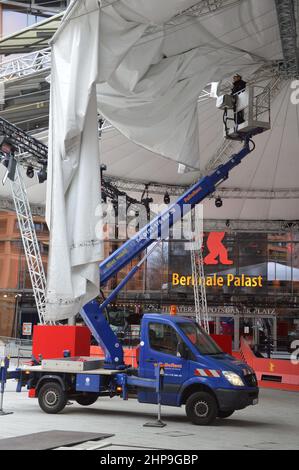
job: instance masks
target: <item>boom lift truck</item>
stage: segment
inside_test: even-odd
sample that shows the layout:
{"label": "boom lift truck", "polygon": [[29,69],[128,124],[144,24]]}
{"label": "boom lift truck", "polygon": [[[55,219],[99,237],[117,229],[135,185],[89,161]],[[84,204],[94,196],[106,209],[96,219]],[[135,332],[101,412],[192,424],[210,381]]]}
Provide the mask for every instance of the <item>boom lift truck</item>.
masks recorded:
{"label": "boom lift truck", "polygon": [[[70,398],[85,406],[92,405],[100,396],[121,397],[124,401],[134,397],[141,403],[149,403],[180,407],[185,404],[187,416],[191,422],[197,425],[209,425],[218,417],[225,418],[233,414],[233,412],[258,403],[259,390],[255,373],[248,365],[237,360],[222,351],[204,330],[196,323],[187,318],[156,314],[145,314],[142,319],[138,368],[134,369],[125,365],[122,345],[110,327],[104,315],[105,309],[140,267],[140,262],[126,277],[101,305],[95,300],[87,304],[81,311],[81,315],[94,337],[105,352],[105,361],[101,362],[91,358],[67,358],[42,361],[40,365],[27,367],[10,372],[10,378],[18,378],[18,391],[26,384],[31,396],[37,397],[41,408],[46,413],[53,414],[61,412]],[[255,95],[254,87],[250,87],[242,103],[247,102],[248,115],[240,130],[234,115],[239,109],[228,95],[219,98],[217,106],[225,111],[226,118],[232,113],[230,121],[225,120],[225,134],[227,138],[243,141],[242,149],[208,175],[202,178],[163,213],[158,216],[136,235],[100,264],[100,278],[102,286],[133,259],[160,239],[166,226],[171,226],[180,219],[185,207],[190,209],[214,193],[218,185],[228,178],[230,172],[242,162],[255,148],[252,138],[270,128],[269,119],[261,120],[265,113],[264,106],[268,99],[267,90]],[[263,112],[259,111],[258,106],[263,106]]]}

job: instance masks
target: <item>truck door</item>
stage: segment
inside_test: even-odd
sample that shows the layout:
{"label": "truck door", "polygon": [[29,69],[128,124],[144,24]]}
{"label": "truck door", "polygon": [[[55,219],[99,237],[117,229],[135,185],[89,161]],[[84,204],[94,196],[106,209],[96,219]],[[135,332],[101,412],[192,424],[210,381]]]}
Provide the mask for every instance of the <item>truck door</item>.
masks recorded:
{"label": "truck door", "polygon": [[[182,385],[188,376],[189,370],[189,361],[180,357],[179,349],[179,345],[183,340],[171,324],[153,321],[147,324],[147,331],[145,332],[143,350],[141,353],[140,374],[142,377],[155,379],[155,364],[162,363],[164,366],[165,372],[162,395],[162,403],[166,405],[177,405],[177,395]],[[140,402],[151,403],[157,403],[157,395],[155,391],[148,390],[144,389],[139,391],[138,398]]]}

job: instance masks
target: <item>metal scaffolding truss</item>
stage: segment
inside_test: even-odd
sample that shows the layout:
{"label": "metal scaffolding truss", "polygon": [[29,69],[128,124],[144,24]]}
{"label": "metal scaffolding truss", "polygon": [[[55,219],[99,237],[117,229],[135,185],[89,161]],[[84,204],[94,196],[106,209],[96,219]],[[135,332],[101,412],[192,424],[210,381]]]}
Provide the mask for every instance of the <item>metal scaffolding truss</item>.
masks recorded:
{"label": "metal scaffolding truss", "polygon": [[35,52],[5,61],[0,64],[0,81],[6,82],[16,80],[50,70],[51,66],[51,48],[47,48],[40,51]]}
{"label": "metal scaffolding truss", "polygon": [[296,19],[295,0],[275,0],[277,14],[280,32],[282,47],[283,54],[285,63],[284,62],[284,67],[287,72],[291,72],[295,75],[299,76],[299,51],[297,41],[297,30]]}
{"label": "metal scaffolding truss", "polygon": [[19,228],[22,238],[28,269],[31,281],[40,323],[45,324],[45,308],[46,278],[41,255],[30,206],[25,185],[17,164],[15,176],[15,180],[10,182],[14,203],[19,225]]}
{"label": "metal scaffolding truss", "polygon": [[[188,8],[181,11],[174,17],[169,20],[169,22],[162,25],[160,24],[150,24],[142,36],[145,38],[148,36],[153,35],[162,31],[164,32],[168,29],[172,29],[176,25],[180,25],[180,17],[184,16],[183,21],[184,23],[186,20],[186,16],[190,18],[190,22],[195,17],[197,18],[231,6],[239,3],[244,0],[199,0],[196,4]],[[101,4],[103,7],[107,6],[112,3],[113,4],[116,0],[101,0]]]}
{"label": "metal scaffolding truss", "polygon": [[[253,188],[220,188],[217,189],[217,197],[220,197],[224,199],[299,199],[299,188],[278,188],[274,190],[270,190],[259,188],[251,189]],[[179,197],[189,187],[187,186],[171,185],[165,184],[141,182],[114,177],[106,175],[105,180],[106,182],[110,182],[120,190],[127,192],[142,193],[146,185],[151,196],[156,195],[164,196],[166,192],[173,197]]]}
{"label": "metal scaffolding truss", "polygon": [[194,293],[194,303],[195,309],[196,321],[209,335],[208,307],[207,304],[207,298],[205,282],[204,264],[204,260],[202,250],[202,243],[198,240],[194,240],[191,244],[191,249],[190,251],[191,257],[192,277]]}
{"label": "metal scaffolding truss", "polygon": [[224,199],[257,199],[261,200],[264,199],[268,199],[272,200],[276,199],[299,199],[299,189],[296,188],[292,189],[278,189],[274,190],[260,189],[252,189],[226,188],[218,188],[217,191],[217,197],[220,197]]}
{"label": "metal scaffolding truss", "polygon": [[125,191],[142,193],[147,185],[149,191],[151,195],[165,195],[166,191],[171,196],[180,196],[189,186],[176,185],[158,184],[160,183],[143,182],[125,179],[121,179],[117,177],[106,175],[105,180],[112,183],[116,186],[121,190]]}
{"label": "metal scaffolding truss", "polygon": [[47,165],[48,153],[48,149],[46,145],[45,145],[35,138],[21,129],[7,121],[4,118],[0,117],[0,134],[4,136],[18,149],[18,153],[19,163],[27,166],[33,164],[37,165],[40,167]]}
{"label": "metal scaffolding truss", "polygon": [[[231,5],[236,3],[240,3],[241,0],[199,0],[196,4],[189,8],[180,12],[177,17],[184,15],[199,16],[213,12],[217,10]],[[101,6],[105,7],[114,3],[115,3],[115,0],[100,0]]]}
{"label": "metal scaffolding truss", "polygon": [[191,7],[187,9],[182,11],[178,16],[184,15],[191,16],[195,16],[197,17],[202,16],[206,14],[212,13],[222,8],[225,8],[230,6],[241,2],[241,0],[202,0],[197,3]]}
{"label": "metal scaffolding truss", "polygon": [[299,229],[299,220],[291,221],[275,220],[277,221],[265,220],[230,220],[208,219],[204,219],[203,223],[204,227],[204,231],[208,232],[212,231],[241,232],[254,233],[252,232],[269,233],[288,233],[291,231],[297,232]]}

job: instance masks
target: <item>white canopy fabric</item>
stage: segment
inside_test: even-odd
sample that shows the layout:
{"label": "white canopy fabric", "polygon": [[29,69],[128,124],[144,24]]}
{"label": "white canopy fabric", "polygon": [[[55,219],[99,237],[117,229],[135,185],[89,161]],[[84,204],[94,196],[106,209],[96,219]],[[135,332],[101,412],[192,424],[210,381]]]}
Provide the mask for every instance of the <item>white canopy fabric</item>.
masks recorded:
{"label": "white canopy fabric", "polygon": [[98,5],[96,1],[88,0],[88,2],[78,2],[69,28],[64,28],[64,32],[57,37],[53,45],[52,61],[51,102],[49,138],[49,158],[47,194],[47,220],[50,230],[50,245],[47,286],[47,319],[52,322],[76,315],[87,301],[96,297],[99,291],[99,275],[98,262],[103,256],[103,246],[101,238],[96,233],[100,203],[100,175],[96,96],[95,84],[98,73],[98,58],[99,24],[97,15],[93,11],[93,7]]}
{"label": "white canopy fabric", "polygon": [[[53,40],[53,54],[49,154],[50,163],[47,202],[47,219],[51,231],[50,254],[48,270],[47,316],[50,321],[71,316],[78,312],[84,303],[96,296],[99,290],[98,261],[102,254],[101,240],[95,232],[99,203],[99,160],[96,124],[96,86],[98,111],[131,140],[151,151],[168,158],[198,168],[202,164],[199,150],[197,100],[201,91],[208,82],[228,78],[236,71],[246,73],[255,69],[279,52],[278,41],[279,34],[273,0],[250,0],[235,2],[229,7],[204,18],[191,17],[180,12],[200,2],[189,0],[116,0],[101,2],[94,0],[74,0]],[[267,48],[270,40],[273,47]]]}

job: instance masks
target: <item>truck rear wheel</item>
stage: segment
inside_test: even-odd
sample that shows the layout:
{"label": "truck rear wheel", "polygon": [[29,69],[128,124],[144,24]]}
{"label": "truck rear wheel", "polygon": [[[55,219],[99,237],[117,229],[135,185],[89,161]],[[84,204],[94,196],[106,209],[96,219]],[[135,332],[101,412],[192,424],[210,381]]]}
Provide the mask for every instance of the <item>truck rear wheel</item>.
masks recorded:
{"label": "truck rear wheel", "polygon": [[230,417],[234,412],[236,410],[230,410],[228,411],[219,411],[218,413],[218,417],[223,419],[226,418]]}
{"label": "truck rear wheel", "polygon": [[187,399],[186,406],[186,413],[188,418],[193,424],[198,425],[207,425],[212,424],[215,420],[218,414],[218,406],[215,398],[209,393],[204,391],[202,392],[197,392],[193,394]]}
{"label": "truck rear wheel", "polygon": [[56,382],[49,382],[44,385],[40,388],[38,395],[38,400],[40,408],[47,414],[56,414],[62,411],[65,407],[67,403],[67,397],[66,393],[62,389],[61,385]]}
{"label": "truck rear wheel", "polygon": [[98,399],[98,395],[96,394],[89,394],[87,395],[83,395],[76,398],[76,402],[80,405],[83,406],[89,406],[95,403]]}

